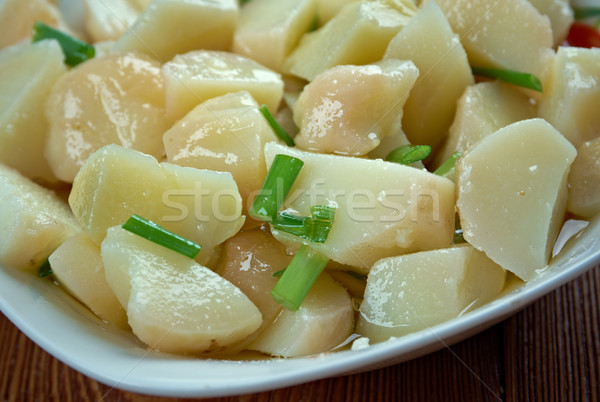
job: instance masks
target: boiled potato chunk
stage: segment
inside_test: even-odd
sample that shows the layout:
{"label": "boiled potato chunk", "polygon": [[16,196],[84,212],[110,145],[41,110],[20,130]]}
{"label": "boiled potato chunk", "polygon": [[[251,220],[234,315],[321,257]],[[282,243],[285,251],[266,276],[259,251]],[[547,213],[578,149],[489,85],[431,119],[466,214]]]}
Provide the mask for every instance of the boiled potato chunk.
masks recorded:
{"label": "boiled potato chunk", "polygon": [[361,305],[357,333],[366,336],[373,342],[385,341],[392,336],[400,336],[430,327],[461,315],[466,311],[481,306],[497,296],[503,288],[506,272],[483,253],[468,245],[462,245],[451,248],[429,251],[382,259],[375,264],[369,273],[364,299]]}
{"label": "boiled potato chunk", "polygon": [[85,24],[86,30],[93,42],[106,41],[114,41],[120,38],[135,21],[137,19],[142,8],[132,0],[85,0]]}
{"label": "boiled potato chunk", "polygon": [[311,81],[319,74],[327,69],[339,65],[360,65],[375,62],[381,59],[390,40],[401,29],[405,26],[414,12],[401,13],[381,2],[360,2],[347,5],[331,20],[324,26],[318,30],[304,35],[298,46],[285,61],[284,66],[285,72]]}
{"label": "boiled potato chunk", "polygon": [[250,197],[261,188],[267,172],[263,149],[265,143],[278,140],[264,117],[258,109],[258,105],[248,92],[244,91],[210,99],[195,108],[164,134],[163,140],[169,162],[183,166],[220,171],[230,172],[237,184],[246,210],[251,202]]}
{"label": "boiled potato chunk", "polygon": [[123,328],[127,327],[127,319],[125,311],[121,305],[107,282],[100,252],[100,248],[83,232],[68,239],[59,246],[49,258],[52,272],[61,285],[99,317],[109,323]]}
{"label": "boiled potato chunk", "polygon": [[348,4],[359,1],[361,0],[316,0],[318,17],[319,24],[323,25],[333,18],[336,15],[340,12],[342,8]]}
{"label": "boiled potato chunk", "polygon": [[67,238],[78,233],[81,229],[67,205],[51,191],[32,182],[14,170],[0,164],[0,264],[20,269],[33,271],[41,266],[55,249]]}
{"label": "boiled potato chunk", "polygon": [[546,15],[550,20],[553,36],[553,43],[555,46],[560,44],[567,37],[570,27],[574,20],[573,10],[571,8],[568,0],[528,0],[542,15]]}
{"label": "boiled potato chunk", "polygon": [[576,215],[591,219],[596,215],[600,213],[600,136],[594,140],[584,143],[578,148],[578,152],[570,172],[568,182],[569,187],[568,210]]}
{"label": "boiled potato chunk", "polygon": [[[304,216],[310,216],[310,207],[316,205],[329,205],[337,207],[333,226],[325,243],[311,243],[311,247],[338,263],[349,265],[359,272],[367,272],[374,262],[382,258],[417,251],[446,247],[451,243],[454,232],[454,196],[455,187],[452,181],[422,170],[390,162],[349,157],[311,153],[269,142],[264,148],[268,167],[278,153],[288,155],[304,160],[304,165],[289,194],[284,205]],[[297,237],[272,229],[276,238],[284,243],[297,246],[302,240]]]}
{"label": "boiled potato chunk", "polygon": [[536,108],[525,94],[511,86],[498,81],[484,82],[469,86],[458,101],[456,114],[449,130],[448,138],[436,158],[436,166],[440,165],[445,161],[456,151],[460,152],[464,157],[470,148],[483,138],[504,127],[515,122],[532,118],[536,116]]}
{"label": "boiled potato chunk", "polygon": [[164,154],[162,135],[172,123],[165,117],[164,104],[164,89],[159,63],[147,56],[140,54],[127,53],[110,55],[90,60],[75,67],[62,77],[52,89],[47,101],[45,113],[50,125],[50,129],[45,153],[54,173],[61,180],[71,182],[90,154],[105,145],[116,143],[161,158]]}
{"label": "boiled potato chunk", "polygon": [[576,155],[574,147],[555,129],[543,119],[531,119],[512,124],[491,134],[480,142],[457,164],[458,182],[458,197],[457,204],[464,238],[476,248],[482,251],[503,268],[512,272],[525,281],[535,278],[537,270],[544,268],[548,263],[551,251],[563,221],[567,198],[567,178],[570,166]]}
{"label": "boiled potato chunk", "polygon": [[600,115],[597,111],[596,105],[600,102],[600,49],[590,49],[567,47],[559,47],[553,66],[553,73],[549,84],[544,92],[544,96],[539,106],[539,115],[548,121],[568,139],[575,147],[579,147],[583,142],[591,140],[600,134]]}
{"label": "boiled potato chunk", "polygon": [[402,119],[403,130],[412,143],[431,146],[434,153],[437,150],[452,122],[456,109],[456,102],[467,86],[473,84],[474,81],[466,54],[457,36],[453,31],[435,1],[429,1],[390,42],[384,57],[413,61],[420,72],[419,79],[410,93],[404,107],[404,115]]}
{"label": "boiled potato chunk", "polygon": [[284,60],[297,44],[301,37],[310,27],[316,16],[316,0],[253,0],[245,5],[241,10],[238,26],[234,34],[233,47],[234,52],[252,59],[273,70],[280,71]]}
{"label": "boiled potato chunk", "polygon": [[106,272],[106,278],[126,310],[129,324],[136,335],[151,348],[166,352],[186,352],[193,353],[215,351],[241,340],[251,334],[261,325],[262,319],[259,310],[237,287],[205,267],[184,256],[127,231],[117,226],[109,229],[101,248],[102,258]]}
{"label": "boiled potato chunk", "polygon": [[469,58],[470,63],[474,66],[508,69],[530,73],[538,77],[544,86],[548,75],[553,55],[553,38],[549,19],[543,16],[526,0],[503,0],[501,4],[494,0],[436,0],[440,7],[446,16],[454,32],[458,34]]}
{"label": "boiled potato chunk", "polygon": [[265,104],[272,112],[276,111],[283,95],[283,82],[279,74],[262,66],[253,60],[232,53],[212,51],[193,51],[176,57],[162,67],[163,75],[165,79],[166,105],[168,115],[177,119],[182,117],[199,104],[211,98],[231,93],[245,90],[249,92],[259,104]]}
{"label": "boiled potato chunk", "polygon": [[39,21],[55,28],[69,32],[65,25],[56,6],[50,0],[2,0],[0,3],[0,49],[17,43],[32,36],[32,28],[35,22]]}
{"label": "boiled potato chunk", "polygon": [[300,129],[299,133],[295,138],[296,145],[304,149],[324,153],[335,153],[345,155],[365,155],[379,145],[381,138],[399,133],[401,129],[402,109],[410,91],[417,78],[419,72],[412,62],[389,59],[375,64],[360,66],[347,65],[334,67],[320,74],[305,87],[294,106],[294,120]]}
{"label": "boiled potato chunk", "polygon": [[116,42],[114,47],[116,51],[127,52],[132,51],[144,53],[157,59],[163,63],[170,60],[176,55],[199,49],[227,50],[230,48],[239,13],[237,0],[154,0],[141,14],[132,27]]}
{"label": "boiled potato chunk", "polygon": [[272,355],[286,357],[294,357],[311,355],[326,352],[342,343],[346,338],[352,334],[354,327],[354,311],[353,304],[346,290],[326,273],[322,273],[311,288],[298,311],[282,310],[279,315],[247,348]]}
{"label": "boiled potato chunk", "polygon": [[259,229],[245,232],[241,232],[226,242],[218,265],[214,271],[239,288],[256,306],[260,310],[263,320],[261,327],[253,336],[259,335],[260,331],[273,322],[282,310],[282,306],[273,299],[271,292],[279,278],[272,275],[287,268],[292,258],[286,251],[285,246],[276,240],[267,232]]}
{"label": "boiled potato chunk", "polygon": [[203,265],[208,262],[216,246],[235,234],[243,224],[244,218],[241,214],[241,199],[236,185],[230,173],[201,170],[159,162],[151,156],[116,145],[109,145],[92,154],[75,179],[69,201],[75,215],[92,239],[98,244],[102,242],[109,227],[122,224],[135,214],[151,220],[176,233],[201,245],[202,249],[196,260]]}
{"label": "boiled potato chunk", "polygon": [[45,101],[54,83],[67,71],[63,62],[64,56],[58,42],[51,40],[46,40],[33,44],[19,44],[0,52],[0,162],[13,167],[29,178],[41,178],[47,181],[57,181],[44,156],[44,148],[48,126],[44,113]]}

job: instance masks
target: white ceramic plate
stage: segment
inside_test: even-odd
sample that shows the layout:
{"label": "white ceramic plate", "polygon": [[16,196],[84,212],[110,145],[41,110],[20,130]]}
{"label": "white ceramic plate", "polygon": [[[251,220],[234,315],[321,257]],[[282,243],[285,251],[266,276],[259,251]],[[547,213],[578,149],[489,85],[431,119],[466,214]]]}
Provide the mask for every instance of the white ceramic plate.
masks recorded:
{"label": "white ceramic plate", "polygon": [[[431,352],[468,337],[500,321],[540,297],[581,274],[600,260],[600,219],[596,219],[578,238],[570,242],[559,256],[536,280],[509,292],[488,305],[448,322],[423,331],[356,351],[344,351],[303,358],[237,361],[209,360],[165,354],[147,350],[132,334],[105,325],[81,305],[49,281],[12,269],[0,266],[0,308],[6,316],[37,344],[64,363],[105,384],[130,391],[163,396],[179,396],[212,397],[250,393],[274,389],[332,376],[375,369],[408,360]],[[71,12],[71,21],[77,21],[81,13],[80,0],[61,0],[61,6]]]}
{"label": "white ceramic plate", "polygon": [[561,253],[538,278],[504,295],[485,306],[455,319],[423,331],[356,351],[344,351],[303,358],[244,361],[220,361],[178,356],[149,351],[130,333],[105,325],[77,302],[49,281],[10,268],[0,267],[0,307],[6,316],[37,344],[54,356],[79,371],[105,384],[127,390],[154,395],[210,397],[259,392],[338,375],[369,370],[401,362],[429,353],[466,338],[500,321],[545,294],[583,273],[600,260],[600,217],[576,238],[569,241]]}

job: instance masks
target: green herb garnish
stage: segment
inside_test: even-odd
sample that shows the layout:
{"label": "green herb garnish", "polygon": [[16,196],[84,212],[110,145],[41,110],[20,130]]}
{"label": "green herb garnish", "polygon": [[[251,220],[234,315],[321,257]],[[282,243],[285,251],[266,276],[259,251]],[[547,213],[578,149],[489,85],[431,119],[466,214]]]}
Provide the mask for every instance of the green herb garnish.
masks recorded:
{"label": "green herb garnish", "polygon": [[332,227],[335,215],[335,208],[333,207],[320,205],[311,207],[311,217],[298,216],[285,211],[278,214],[272,223],[273,229],[294,235],[316,243],[324,243],[326,240]]}
{"label": "green herb garnish", "polygon": [[577,20],[588,19],[586,18],[596,17],[600,16],[600,7],[572,7],[574,12],[574,18]]}
{"label": "green herb garnish", "polygon": [[270,112],[266,105],[262,105],[259,109],[262,114],[265,118],[276,135],[282,140],[289,146],[295,146],[294,140],[291,137],[278,123]]}
{"label": "green herb garnish", "polygon": [[271,222],[275,219],[279,210],[297,177],[304,163],[302,160],[287,155],[279,154],[275,157],[266,177],[262,187],[257,196],[254,200],[249,210],[249,215],[258,220]]}
{"label": "green herb garnish", "polygon": [[537,91],[542,92],[542,85],[539,79],[534,75],[527,73],[510,70],[490,68],[484,68],[472,67],[472,74],[501,80],[508,83]]}
{"label": "green herb garnish", "polygon": [[200,245],[174,233],[166,229],[154,222],[146,219],[134,213],[129,220],[122,225],[122,228],[148,240],[181,254],[190,258],[195,258],[201,249]]}
{"label": "green herb garnish", "polygon": [[448,160],[447,160],[439,167],[434,171],[434,174],[445,177],[452,180],[454,179],[455,171],[455,167],[457,159],[461,156],[461,152],[454,152]]}
{"label": "green herb garnish", "polygon": [[388,154],[385,159],[390,162],[394,162],[405,165],[409,165],[415,162],[421,161],[429,156],[431,152],[431,147],[427,145],[404,145],[395,149]]}
{"label": "green herb garnish", "polygon": [[46,39],[56,39],[60,45],[65,56],[65,63],[70,66],[74,66],[94,57],[95,55],[95,48],[88,44],[63,32],[49,26],[40,22],[35,22],[33,28],[33,36],[32,41],[37,42]]}
{"label": "green herb garnish", "polygon": [[44,278],[50,275],[52,275],[53,272],[52,271],[49,260],[46,260],[40,267],[38,271],[38,275],[40,278]]}
{"label": "green herb garnish", "polygon": [[288,266],[285,270],[272,291],[272,295],[275,300],[285,308],[292,311],[297,311],[312,286],[328,263],[328,258],[311,249],[309,246],[303,245],[298,251]]}

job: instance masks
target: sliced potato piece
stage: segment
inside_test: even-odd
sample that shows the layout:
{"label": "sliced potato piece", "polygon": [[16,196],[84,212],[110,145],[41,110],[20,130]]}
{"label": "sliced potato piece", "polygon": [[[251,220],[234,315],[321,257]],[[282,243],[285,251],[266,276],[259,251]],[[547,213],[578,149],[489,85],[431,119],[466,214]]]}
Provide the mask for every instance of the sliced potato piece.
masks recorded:
{"label": "sliced potato piece", "polygon": [[58,42],[50,39],[33,44],[20,44],[4,50],[0,54],[0,162],[13,167],[29,178],[40,178],[51,182],[56,180],[44,155],[44,148],[48,123],[44,115],[44,105],[54,83],[67,71],[63,62],[64,56]]}
{"label": "sliced potato piece", "polygon": [[127,319],[125,311],[121,305],[107,282],[100,252],[100,248],[84,233],[80,233],[64,241],[52,254],[49,259],[53,274],[65,289],[84,304],[99,317],[111,324],[123,328],[127,328]]}
{"label": "sliced potato piece", "polygon": [[211,98],[244,90],[249,91],[259,104],[265,104],[272,112],[276,111],[283,95],[283,82],[279,74],[264,67],[252,60],[232,53],[212,51],[196,51],[176,56],[173,60],[163,65],[162,70],[165,81],[166,99],[166,106],[168,115],[176,119],[181,118],[197,105]]}
{"label": "sliced potato piece", "polygon": [[114,41],[120,38],[135,21],[138,17],[141,10],[136,2],[132,0],[85,0],[85,26],[86,30],[93,42],[106,41]]}
{"label": "sliced potato piece", "polygon": [[237,184],[246,210],[252,201],[251,196],[260,189],[267,173],[263,150],[265,143],[278,140],[264,117],[258,109],[258,105],[248,92],[244,91],[210,99],[196,107],[164,134],[163,139],[168,161],[183,166],[187,166],[196,168],[230,172]]}
{"label": "sliced potato piece", "polygon": [[2,0],[0,3],[0,49],[17,43],[25,39],[31,38],[33,25],[37,21],[61,30],[67,32],[69,31],[63,21],[57,8],[51,1],[45,0]]}
{"label": "sliced potato piece", "polygon": [[476,248],[483,251],[493,260],[525,281],[529,281],[537,275],[536,271],[546,266],[564,217],[567,198],[567,178],[570,166],[576,155],[574,147],[555,129],[543,119],[531,119],[512,124],[491,134],[480,142],[457,164],[458,182],[458,197],[457,204],[464,238]]}
{"label": "sliced potato piece", "polygon": [[286,253],[285,247],[267,232],[258,229],[240,233],[227,241],[224,245],[224,249],[218,265],[215,271],[240,289],[257,307],[261,312],[263,320],[261,327],[253,336],[259,335],[260,331],[273,322],[282,310],[282,306],[273,299],[271,292],[279,278],[272,275],[277,272],[286,269],[293,257]]}
{"label": "sliced potato piece", "polygon": [[304,35],[298,46],[285,61],[284,66],[285,72],[311,81],[319,74],[327,69],[339,65],[360,65],[375,62],[381,59],[390,40],[402,27],[406,25],[413,13],[403,14],[381,2],[360,2],[347,5],[331,20],[323,27],[316,31]]}
{"label": "sliced potato piece", "polygon": [[381,138],[399,133],[401,129],[402,112],[405,101],[418,76],[419,71],[412,62],[389,59],[378,63],[362,66],[347,65],[334,67],[320,74],[304,88],[293,108],[294,119],[300,130],[294,141],[300,148],[323,153],[335,153],[345,155],[365,155],[379,145]]}
{"label": "sliced potato piece", "polygon": [[570,172],[568,182],[569,191],[568,206],[567,204],[568,211],[580,216],[591,219],[596,215],[600,213],[600,136],[594,140],[584,143],[578,148],[578,152]]}
{"label": "sliced potato piece", "polygon": [[185,53],[197,49],[229,50],[239,14],[237,0],[153,0],[140,15],[135,23],[114,45],[115,51],[126,52],[133,51],[143,53],[153,57],[163,63],[172,59],[175,55]]}
{"label": "sliced potato piece", "polygon": [[0,164],[0,264],[20,269],[33,271],[41,266],[55,249],[67,238],[80,232],[81,228],[66,204],[57,196],[53,192],[34,183],[12,169]]}
{"label": "sliced potato piece", "polygon": [[554,46],[560,45],[567,36],[571,25],[574,21],[573,11],[568,0],[528,0],[542,15],[546,15],[550,20],[553,36],[553,42]]}
{"label": "sliced potato piece", "polygon": [[101,249],[107,280],[126,309],[129,323],[134,333],[150,347],[164,352],[195,353],[219,350],[250,335],[262,324],[261,314],[251,301],[235,286],[210,270],[198,264],[191,259],[118,227],[109,228]]}
{"label": "sliced potato piece", "polygon": [[589,49],[569,47],[559,47],[553,66],[553,73],[549,84],[544,93],[544,97],[539,105],[539,115],[548,121],[568,139],[575,147],[579,147],[583,142],[591,140],[598,136],[600,132],[600,115],[597,111],[596,105],[600,102],[600,49]]}
{"label": "sliced potato piece", "polygon": [[435,1],[429,1],[391,41],[383,58],[390,58],[413,61],[420,72],[418,80],[407,99],[402,120],[402,127],[409,140],[415,144],[431,146],[435,154],[444,138],[455,114],[457,101],[468,85],[473,85],[474,81],[466,54],[457,35],[453,33],[452,29]]}
{"label": "sliced potato piece", "polygon": [[525,0],[503,0],[501,4],[494,0],[436,0],[446,16],[454,32],[458,34],[465,49],[472,65],[479,67],[489,67],[515,70],[533,74],[539,78],[544,86],[548,77],[553,55],[553,38],[550,23],[547,17],[541,15],[532,4]]}
{"label": "sliced potato piece", "polygon": [[233,51],[239,54],[252,59],[273,70],[280,71],[284,60],[297,44],[301,37],[310,27],[316,15],[316,0],[253,0],[245,5],[241,10],[238,26],[235,32],[233,42]]}
{"label": "sliced potato piece", "polygon": [[63,181],[72,182],[78,171],[90,155],[102,146],[115,143],[161,158],[164,154],[162,136],[171,124],[164,113],[164,89],[159,63],[147,56],[140,54],[127,53],[110,55],[90,60],[72,69],[54,85],[46,103],[46,114],[50,127],[45,153],[56,176]]}
{"label": "sliced potato piece", "polygon": [[200,244],[202,248],[197,258],[198,263],[204,264],[208,262],[216,246],[235,234],[243,224],[244,218],[241,214],[241,199],[236,185],[230,173],[193,169],[165,163],[158,163],[153,157],[116,145],[109,145],[92,154],[75,179],[69,201],[75,215],[92,239],[98,244],[102,242],[109,227],[122,224],[133,214],[141,215],[186,238]]}
{"label": "sliced potato piece", "polygon": [[[455,187],[452,181],[422,170],[390,162],[349,157],[311,153],[269,142],[264,148],[268,167],[278,153],[288,155],[304,160],[304,165],[289,194],[284,205],[304,216],[310,216],[310,207],[316,205],[328,205],[337,206],[334,222],[326,243],[311,243],[311,247],[334,261],[355,267],[358,272],[367,272],[374,262],[382,258],[410,252],[446,247],[451,243],[454,232],[454,196]],[[273,229],[274,237],[287,244],[299,246],[303,239]]]}
{"label": "sliced potato piece", "polygon": [[472,146],[488,135],[510,124],[535,117],[536,109],[527,96],[513,87],[498,81],[492,82],[483,82],[468,87],[458,101],[456,114],[449,130],[448,138],[437,156],[435,165],[439,166],[451,156],[454,152],[458,151],[464,156]]}
{"label": "sliced potato piece", "polygon": [[366,336],[373,342],[385,341],[392,336],[400,336],[430,327],[461,315],[466,311],[480,306],[498,296],[504,285],[506,272],[483,253],[468,245],[462,245],[451,248],[429,251],[382,259],[375,264],[369,274],[363,302],[361,306],[357,333]]}
{"label": "sliced potato piece", "polygon": [[294,357],[311,355],[326,352],[342,343],[347,337],[351,335],[354,327],[354,311],[352,302],[346,290],[326,273],[322,273],[311,288],[298,311],[293,312],[284,309],[277,317],[247,348],[272,355],[286,357]]}
{"label": "sliced potato piece", "polygon": [[341,11],[342,8],[348,4],[360,1],[361,0],[316,0],[317,7],[318,19],[320,26],[324,25]]}

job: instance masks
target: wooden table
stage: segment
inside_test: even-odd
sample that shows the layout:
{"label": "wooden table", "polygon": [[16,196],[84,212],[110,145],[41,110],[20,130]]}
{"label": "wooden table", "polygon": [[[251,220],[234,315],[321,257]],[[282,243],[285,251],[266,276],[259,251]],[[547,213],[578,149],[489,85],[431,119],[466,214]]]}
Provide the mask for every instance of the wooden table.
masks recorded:
{"label": "wooden table", "polygon": [[[519,313],[496,326],[450,348],[409,362],[366,373],[323,380],[274,391],[236,397],[215,399],[215,401],[364,401],[413,401],[420,400],[443,401],[600,401],[600,266],[596,266],[586,274],[543,298]],[[10,401],[32,400],[81,401],[132,401],[143,400],[160,401],[169,399],[146,397],[110,388],[90,379],[62,364],[35,345],[2,315],[0,315],[0,398]]]}

